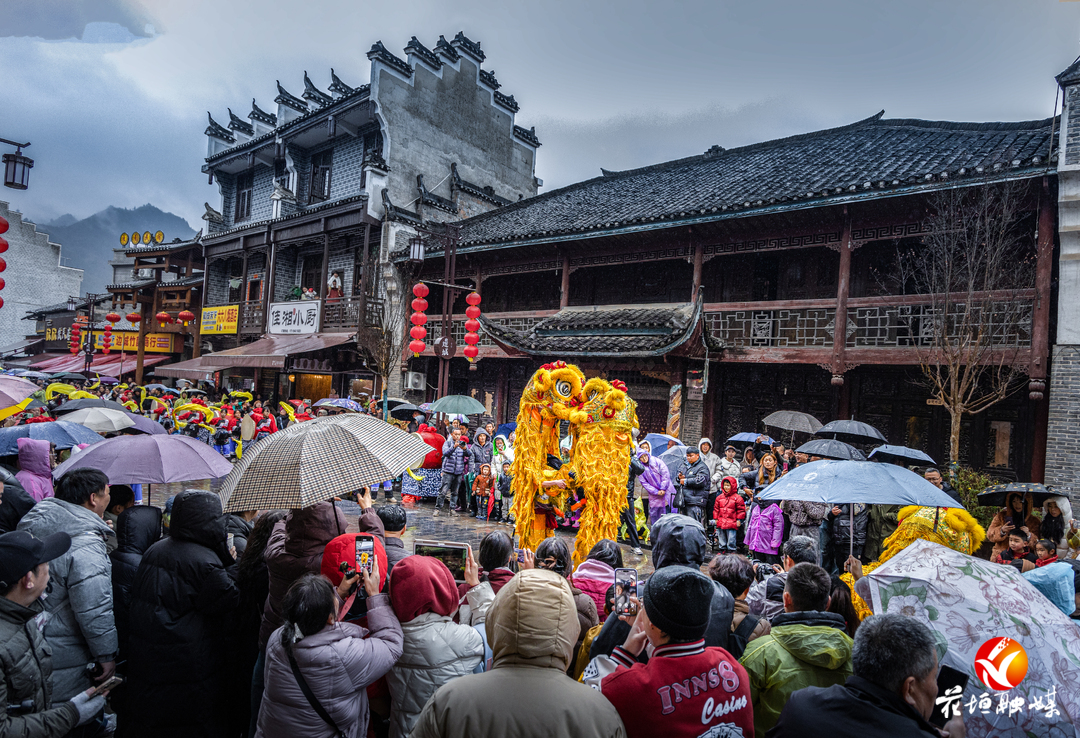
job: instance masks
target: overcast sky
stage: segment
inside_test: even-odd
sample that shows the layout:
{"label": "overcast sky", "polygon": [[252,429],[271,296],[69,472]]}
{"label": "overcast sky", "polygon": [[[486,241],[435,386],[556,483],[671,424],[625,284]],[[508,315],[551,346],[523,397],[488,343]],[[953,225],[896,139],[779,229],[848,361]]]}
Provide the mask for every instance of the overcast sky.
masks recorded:
{"label": "overcast sky", "polygon": [[33,141],[26,153],[36,161],[26,193],[3,189],[0,197],[38,221],[69,212],[81,218],[110,205],[131,208],[148,202],[183,216],[198,229],[204,200],[217,206],[218,192],[199,171],[206,149],[206,111],[227,124],[226,106],[245,117],[253,96],[265,110],[274,110],[275,78],[299,95],[305,69],[324,91],[332,68],[350,86],[368,81],[367,49],[378,39],[399,56],[413,34],[431,49],[441,33],[450,38],[460,30],[483,46],[489,68],[521,105],[517,124],[535,128],[542,143],[536,169],[548,189],[595,176],[603,169],[625,169],[703,152],[713,144],[729,147],[851,122],[885,110],[887,117],[979,121],[1045,118],[1054,112],[1056,75],[1080,55],[1080,3],[1054,0],[679,0],[503,0],[499,1],[369,0],[0,0],[0,137]]}

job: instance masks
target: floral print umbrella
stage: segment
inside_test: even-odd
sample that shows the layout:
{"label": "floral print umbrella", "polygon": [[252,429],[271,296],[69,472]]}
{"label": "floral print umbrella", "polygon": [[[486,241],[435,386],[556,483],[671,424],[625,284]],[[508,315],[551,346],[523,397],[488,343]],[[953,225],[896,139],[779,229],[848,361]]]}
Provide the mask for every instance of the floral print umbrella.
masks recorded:
{"label": "floral print umbrella", "polygon": [[[969,738],[1076,738],[1080,712],[1080,626],[1060,611],[1014,568],[975,558],[926,540],[919,540],[869,574],[874,613],[900,613],[917,618],[932,629],[938,642],[939,661],[970,675],[960,705]],[[975,665],[977,651],[988,640],[1003,636],[1017,641],[1027,653],[1028,673],[1018,685],[1006,691],[996,691],[980,682]]]}

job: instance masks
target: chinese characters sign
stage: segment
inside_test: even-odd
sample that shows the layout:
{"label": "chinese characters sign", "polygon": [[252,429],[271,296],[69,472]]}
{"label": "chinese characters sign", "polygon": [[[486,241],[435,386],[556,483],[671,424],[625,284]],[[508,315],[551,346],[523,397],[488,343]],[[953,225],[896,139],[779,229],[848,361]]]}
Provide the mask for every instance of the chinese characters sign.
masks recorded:
{"label": "chinese characters sign", "polygon": [[316,333],[319,329],[320,301],[293,301],[295,302],[273,303],[269,305],[268,328],[268,333],[276,335],[295,335]]}
{"label": "chinese characters sign", "polygon": [[202,309],[200,325],[200,334],[205,335],[215,335],[236,334],[238,321],[238,305],[207,307]]}
{"label": "chinese characters sign", "polygon": [[[173,352],[173,334],[161,333],[150,333],[144,336],[145,352],[168,353]],[[115,353],[122,351],[132,353],[138,352],[138,332],[112,332],[112,342],[111,351]],[[103,347],[104,332],[94,331],[94,340],[96,349],[100,351]]]}

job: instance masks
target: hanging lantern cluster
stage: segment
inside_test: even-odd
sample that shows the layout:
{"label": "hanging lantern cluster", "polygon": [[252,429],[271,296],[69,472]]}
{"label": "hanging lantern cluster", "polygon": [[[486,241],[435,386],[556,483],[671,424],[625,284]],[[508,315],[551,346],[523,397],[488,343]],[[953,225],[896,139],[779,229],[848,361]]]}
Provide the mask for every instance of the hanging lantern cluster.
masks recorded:
{"label": "hanging lantern cluster", "polygon": [[[4,234],[9,228],[9,224],[7,220],[1,217],[0,218],[0,234]],[[8,249],[8,241],[0,235],[0,254],[5,253]],[[3,257],[0,257],[0,272],[6,271],[6,262]],[[4,280],[0,277],[0,291],[4,288],[5,284]],[[0,309],[3,305],[3,299],[0,297]]]}
{"label": "hanging lantern cluster", "polygon": [[428,307],[426,297],[429,293],[429,288],[423,282],[419,282],[413,286],[414,299],[411,304],[413,311],[409,319],[413,326],[410,330],[411,341],[408,348],[412,352],[414,357],[418,357],[426,348],[425,339],[427,335],[426,323],[427,319],[425,312]]}
{"label": "hanging lantern cluster", "polygon": [[464,325],[466,332],[464,338],[466,346],[463,352],[468,361],[474,362],[479,354],[478,344],[480,339],[479,333],[480,325],[478,318],[481,314],[480,304],[481,296],[475,291],[466,296],[466,301],[469,306],[466,310],[467,319]]}
{"label": "hanging lantern cluster", "polygon": [[195,316],[193,312],[185,309],[178,314],[177,319],[180,322],[186,327],[189,323],[195,320]]}
{"label": "hanging lantern cluster", "polygon": [[119,320],[120,316],[114,313],[109,313],[106,317],[107,322],[104,328],[104,332],[102,344],[102,353],[105,355],[109,355],[112,344],[112,337],[113,323]]}
{"label": "hanging lantern cluster", "polygon": [[164,325],[171,324],[173,320],[172,316],[168,312],[162,311],[155,315],[155,318],[160,325]]}
{"label": "hanging lantern cluster", "polygon": [[69,347],[70,353],[75,354],[79,352],[81,341],[81,325],[78,323],[74,323],[71,328]]}

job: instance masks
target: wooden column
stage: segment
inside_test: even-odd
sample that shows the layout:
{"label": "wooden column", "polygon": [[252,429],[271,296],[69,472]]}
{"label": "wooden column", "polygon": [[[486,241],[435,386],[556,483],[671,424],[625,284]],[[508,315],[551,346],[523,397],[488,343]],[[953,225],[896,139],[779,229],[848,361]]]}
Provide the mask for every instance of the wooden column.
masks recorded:
{"label": "wooden column", "polygon": [[265,322],[269,315],[269,305],[273,298],[273,292],[275,284],[274,274],[276,267],[276,247],[273,241],[271,226],[267,226],[265,239],[267,244],[267,254],[265,264],[266,275],[264,279],[263,312]]}
{"label": "wooden column", "polygon": [[569,259],[568,255],[564,255],[562,262],[561,280],[560,301],[560,310],[568,307],[569,302],[570,274]]}
{"label": "wooden column", "polygon": [[241,244],[244,249],[242,256],[242,270],[240,290],[238,305],[238,321],[236,343],[237,348],[241,345],[246,307],[246,297],[248,266],[248,252],[246,248],[245,240],[242,236]]}
{"label": "wooden column", "polygon": [[135,378],[135,384],[142,385],[143,381],[145,342],[148,321],[151,319],[151,315],[147,315],[146,302],[141,301],[138,289],[134,294],[137,301],[141,318],[139,324],[139,328],[137,342],[137,350]]}
{"label": "wooden column", "polygon": [[[358,330],[364,329],[366,325],[367,298],[369,277],[369,256],[371,224],[367,223],[364,228],[363,250],[362,255],[359,294],[355,299],[359,299],[358,322]],[[411,299],[408,291],[412,285],[403,285],[404,299]]]}
{"label": "wooden column", "polygon": [[1048,394],[1049,328],[1055,219],[1048,179],[1044,177],[1040,199],[1037,232],[1036,291],[1032,319],[1032,339],[1029,389],[1034,403],[1034,431],[1031,472],[1031,480],[1040,484],[1044,481],[1048,425]]}
{"label": "wooden column", "polygon": [[849,215],[845,206],[843,231],[839,248],[840,257],[836,307],[836,312],[834,320],[834,327],[832,361],[832,372],[834,376],[842,376],[846,368],[845,359],[847,319],[847,306],[849,294],[852,250],[851,243],[851,224]]}
{"label": "wooden column", "polygon": [[320,299],[320,331],[325,318],[325,312],[327,291],[329,248],[329,235],[325,229],[326,225],[324,219],[323,224],[323,248],[321,270],[321,281],[319,293]]}
{"label": "wooden column", "polygon": [[690,238],[693,248],[693,287],[691,299],[691,303],[696,303],[699,297],[702,283],[703,263],[703,245],[693,237],[693,233],[691,228]]}
{"label": "wooden column", "polygon": [[[195,359],[201,357],[201,320],[202,306],[206,302],[201,292],[198,305],[193,305],[195,314],[200,317],[194,323],[192,328],[193,344],[193,351],[192,358]],[[195,291],[189,290],[189,297]],[[188,302],[195,303],[190,298]]]}

